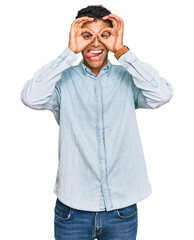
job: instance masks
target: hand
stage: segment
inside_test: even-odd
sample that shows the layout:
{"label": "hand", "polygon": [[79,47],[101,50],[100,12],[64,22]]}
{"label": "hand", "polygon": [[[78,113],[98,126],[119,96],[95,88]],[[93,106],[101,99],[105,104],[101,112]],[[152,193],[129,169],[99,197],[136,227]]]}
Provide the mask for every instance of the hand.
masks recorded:
{"label": "hand", "polygon": [[[99,32],[98,37],[99,41],[103,43],[108,49],[114,53],[123,47],[123,40],[124,24],[123,19],[114,14],[110,14],[102,18],[104,20],[108,20],[112,21],[113,27],[114,28],[108,27],[107,27],[103,29]],[[107,38],[103,38],[102,34],[106,33],[105,36],[107,33],[107,32],[109,33],[109,37]]]}
{"label": "hand", "polygon": [[[77,54],[87,47],[90,43],[92,43],[95,37],[92,32],[88,29],[86,28],[82,28],[83,24],[89,21],[93,21],[94,19],[95,18],[85,17],[80,17],[82,18],[75,19],[71,25],[71,27],[69,37],[69,41],[68,48]],[[82,34],[84,33],[89,33],[91,37],[92,38],[83,37]]]}

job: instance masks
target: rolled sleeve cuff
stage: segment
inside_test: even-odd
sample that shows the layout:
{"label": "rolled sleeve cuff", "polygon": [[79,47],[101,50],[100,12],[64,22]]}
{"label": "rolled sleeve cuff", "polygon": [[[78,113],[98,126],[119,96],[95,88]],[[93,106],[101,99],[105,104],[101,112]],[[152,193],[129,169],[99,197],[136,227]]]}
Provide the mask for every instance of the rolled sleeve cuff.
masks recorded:
{"label": "rolled sleeve cuff", "polygon": [[139,60],[131,50],[129,50],[129,51],[122,55],[118,60],[123,66],[124,63],[124,66],[126,62],[129,63],[131,63],[131,65],[134,61]]}
{"label": "rolled sleeve cuff", "polygon": [[78,57],[73,51],[68,48],[67,48],[58,56],[61,60],[65,59],[65,61],[66,61],[68,65],[72,65],[78,58]]}

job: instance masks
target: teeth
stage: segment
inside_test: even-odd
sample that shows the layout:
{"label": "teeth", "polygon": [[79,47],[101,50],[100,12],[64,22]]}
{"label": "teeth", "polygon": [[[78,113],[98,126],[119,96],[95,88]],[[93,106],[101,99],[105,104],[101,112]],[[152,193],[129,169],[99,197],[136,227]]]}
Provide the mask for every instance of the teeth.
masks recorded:
{"label": "teeth", "polygon": [[101,53],[103,51],[101,50],[99,51],[88,51],[91,53]]}

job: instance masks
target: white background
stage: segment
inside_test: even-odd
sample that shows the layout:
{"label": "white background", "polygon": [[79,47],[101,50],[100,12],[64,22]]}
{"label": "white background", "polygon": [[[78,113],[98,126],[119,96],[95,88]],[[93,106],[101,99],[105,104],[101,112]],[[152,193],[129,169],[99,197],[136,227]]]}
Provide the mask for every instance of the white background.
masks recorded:
{"label": "white background", "polygon": [[[149,240],[194,239],[193,225],[194,205],[193,182],[194,184],[193,163],[194,159],[193,146],[194,137],[193,92],[194,85],[193,68],[194,44],[193,27],[194,18],[191,0],[158,0],[114,1],[110,0],[98,1],[71,0],[73,1],[52,0],[15,1],[11,0],[3,3],[0,8],[1,40],[0,48],[1,68],[1,115],[0,134],[1,138],[0,165],[0,188],[1,192],[0,205],[0,239],[7,240],[15,239],[26,240],[44,240],[54,239],[54,206],[56,198],[53,192],[58,162],[58,126],[51,111],[43,111],[33,110],[25,106],[20,99],[20,93],[25,82],[32,77],[35,71],[58,56],[67,46],[70,26],[76,15],[78,10],[92,4],[102,4],[112,12],[123,18],[125,24],[124,37],[124,42],[140,60],[151,64],[165,78],[174,85],[174,96],[169,103],[157,109],[136,109],[139,126],[149,177],[153,192],[149,197],[137,204],[139,211],[138,229],[137,240]],[[119,64],[111,52],[108,57],[113,64]],[[79,59],[75,64],[79,62],[82,57],[79,53]]]}

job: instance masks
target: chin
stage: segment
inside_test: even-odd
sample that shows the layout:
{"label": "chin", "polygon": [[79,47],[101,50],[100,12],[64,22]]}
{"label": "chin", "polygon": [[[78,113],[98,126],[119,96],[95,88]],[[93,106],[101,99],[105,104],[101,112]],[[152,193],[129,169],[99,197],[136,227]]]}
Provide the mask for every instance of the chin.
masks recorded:
{"label": "chin", "polygon": [[84,62],[86,66],[87,64],[87,67],[96,68],[101,68],[105,66],[107,62],[108,58],[107,54],[104,58],[96,61],[92,60],[94,61],[92,61],[86,57],[82,57],[84,58]]}
{"label": "chin", "polygon": [[105,64],[106,60],[105,58],[104,61],[88,61],[86,58],[85,60],[90,67],[95,68],[99,68],[103,66]]}
{"label": "chin", "polygon": [[92,47],[94,48],[89,47],[91,48],[85,49],[82,53],[82,57],[83,55],[85,65],[87,65],[87,67],[95,69],[95,68],[97,69],[101,68],[100,69],[105,66],[108,58],[108,51],[104,48],[101,47],[97,48]]}

